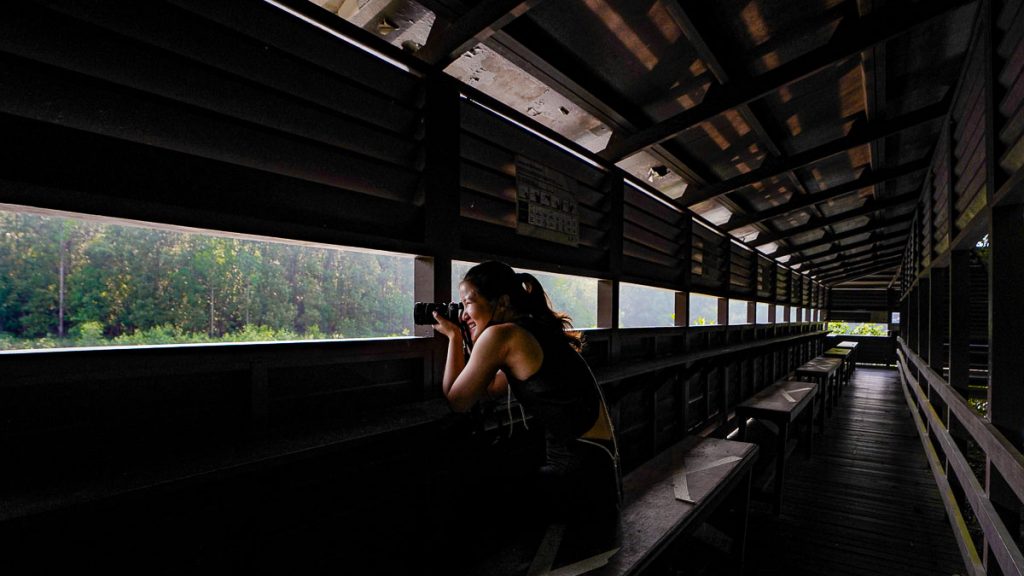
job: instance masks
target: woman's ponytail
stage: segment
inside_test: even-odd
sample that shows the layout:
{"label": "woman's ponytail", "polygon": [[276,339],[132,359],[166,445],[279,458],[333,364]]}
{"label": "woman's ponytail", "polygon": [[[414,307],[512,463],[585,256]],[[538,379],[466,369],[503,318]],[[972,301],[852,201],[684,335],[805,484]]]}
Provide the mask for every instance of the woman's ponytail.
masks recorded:
{"label": "woman's ponytail", "polygon": [[549,298],[538,280],[531,273],[517,273],[505,263],[490,261],[475,266],[466,273],[464,280],[473,284],[481,295],[491,301],[495,301],[503,295],[508,295],[511,308],[517,313],[531,316],[536,320],[564,334],[570,345],[578,351],[582,349],[582,335],[572,327],[571,319],[567,314],[553,310]]}

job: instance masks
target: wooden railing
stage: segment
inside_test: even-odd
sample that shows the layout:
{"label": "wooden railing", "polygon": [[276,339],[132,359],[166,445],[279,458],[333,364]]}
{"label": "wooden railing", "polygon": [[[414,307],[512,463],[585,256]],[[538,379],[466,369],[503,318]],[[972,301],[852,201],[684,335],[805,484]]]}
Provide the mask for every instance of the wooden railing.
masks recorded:
{"label": "wooden railing", "polygon": [[[963,397],[955,390],[900,338],[897,353],[905,397],[910,408],[967,568],[971,574],[980,575],[994,573],[990,568],[991,560],[995,559],[1001,574],[1020,576],[1024,573],[1024,557],[1018,545],[997,512],[990,498],[988,480],[983,486],[971,469],[967,459],[950,432],[951,423],[956,422],[957,428],[966,431],[984,454],[987,474],[995,467],[1018,499],[1024,502],[1024,456],[989,422],[974,412]],[[979,553],[969,532],[960,505],[955,496],[949,480],[950,471],[962,489],[965,497],[984,535],[983,552]],[[941,414],[930,398],[941,397]],[[945,460],[944,466],[933,440],[937,441]]]}

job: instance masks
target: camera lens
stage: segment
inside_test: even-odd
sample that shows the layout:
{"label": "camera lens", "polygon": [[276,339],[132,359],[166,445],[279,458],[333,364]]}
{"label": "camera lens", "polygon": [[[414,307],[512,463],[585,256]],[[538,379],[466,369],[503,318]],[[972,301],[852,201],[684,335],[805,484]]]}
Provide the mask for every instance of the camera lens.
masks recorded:
{"label": "camera lens", "polygon": [[464,307],[461,302],[430,303],[416,302],[414,305],[414,323],[418,325],[432,325],[437,323],[432,314],[436,311],[441,316],[452,322],[459,323],[461,314]]}
{"label": "camera lens", "polygon": [[416,302],[414,305],[414,323],[417,325],[431,325],[437,323],[432,313],[437,309],[437,305],[433,303]]}

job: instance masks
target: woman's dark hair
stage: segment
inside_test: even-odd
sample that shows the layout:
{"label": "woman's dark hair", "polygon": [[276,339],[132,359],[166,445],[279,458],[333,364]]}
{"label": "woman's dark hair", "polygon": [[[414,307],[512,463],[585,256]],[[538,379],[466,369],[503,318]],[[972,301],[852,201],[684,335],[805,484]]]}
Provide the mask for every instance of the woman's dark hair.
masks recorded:
{"label": "woman's dark hair", "polygon": [[526,273],[517,273],[507,264],[496,261],[489,261],[473,266],[465,275],[462,281],[471,283],[482,297],[493,303],[506,294],[509,298],[509,305],[517,313],[528,314],[543,325],[564,335],[570,345],[579,352],[582,348],[582,334],[572,328],[571,317],[564,313],[553,310],[549,299],[540,283],[533,275]]}

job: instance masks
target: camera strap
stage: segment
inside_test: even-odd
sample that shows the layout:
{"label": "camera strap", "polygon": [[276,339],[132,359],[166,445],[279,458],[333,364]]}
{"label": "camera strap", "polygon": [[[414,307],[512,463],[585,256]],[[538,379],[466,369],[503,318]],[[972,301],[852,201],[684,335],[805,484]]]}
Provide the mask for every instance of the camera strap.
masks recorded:
{"label": "camera strap", "polygon": [[469,331],[468,326],[464,323],[460,321],[458,324],[460,330],[463,336],[463,347],[465,356],[467,360],[471,353],[473,344]]}

